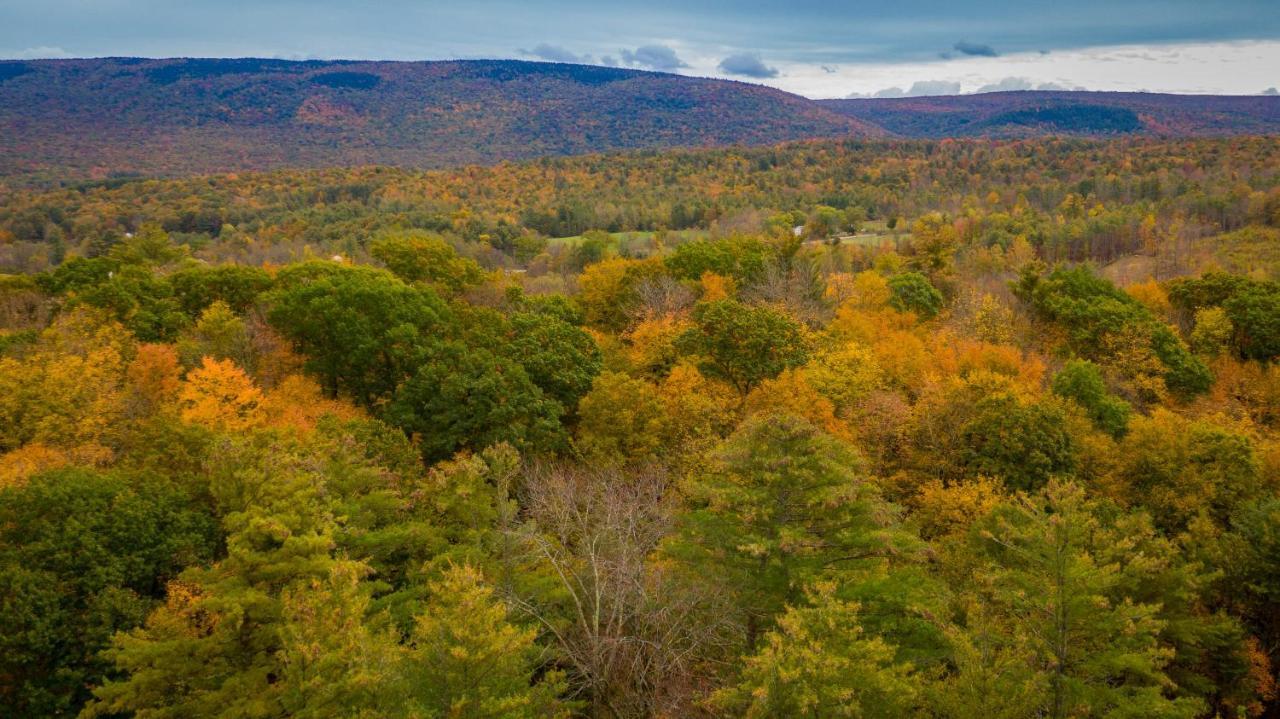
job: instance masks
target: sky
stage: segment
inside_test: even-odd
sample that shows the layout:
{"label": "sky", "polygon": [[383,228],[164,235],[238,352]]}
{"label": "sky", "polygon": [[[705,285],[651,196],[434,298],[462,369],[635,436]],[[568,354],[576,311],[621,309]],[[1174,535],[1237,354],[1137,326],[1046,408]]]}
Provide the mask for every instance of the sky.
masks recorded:
{"label": "sky", "polygon": [[0,0],[0,58],[22,59],[101,56],[337,58],[399,60],[506,58],[612,65],[761,83],[814,98],[968,93],[1004,89],[1139,90],[1186,93],[1258,94],[1280,85],[1280,0],[843,0],[557,0],[390,0],[359,2],[332,0]]}

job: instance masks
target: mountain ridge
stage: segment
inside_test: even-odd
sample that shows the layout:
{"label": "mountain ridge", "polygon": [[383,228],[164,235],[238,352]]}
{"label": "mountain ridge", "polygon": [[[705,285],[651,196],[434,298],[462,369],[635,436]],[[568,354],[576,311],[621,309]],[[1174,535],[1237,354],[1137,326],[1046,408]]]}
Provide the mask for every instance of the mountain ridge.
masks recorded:
{"label": "mountain ridge", "polygon": [[1127,134],[1141,134],[1165,136],[1216,136],[1246,134],[1270,134],[1280,132],[1280,97],[1257,95],[1185,95],[1162,93],[1094,91],[1011,91],[962,95],[816,100],[819,105],[853,118],[875,124],[893,135],[920,138],[967,137],[1023,137],[1053,134],[1101,136]]}
{"label": "mountain ridge", "polygon": [[112,58],[0,61],[0,177],[45,180],[178,175],[333,166],[386,165],[427,169],[602,152],[767,144],[823,138],[899,138],[1087,136],[1207,136],[1280,133],[1280,98],[1261,96],[1200,96],[1135,93],[1034,91],[885,99],[812,100],[759,84],[616,67],[515,60],[384,61],[250,58]]}
{"label": "mountain ridge", "polygon": [[425,61],[288,61],[266,58],[101,59],[0,62],[0,174],[63,170],[91,175],[114,171],[165,175],[223,171],[366,164],[436,167],[604,151],[772,143],[817,137],[878,136],[883,130],[826,109],[805,98],[760,85],[608,67],[509,60]]}

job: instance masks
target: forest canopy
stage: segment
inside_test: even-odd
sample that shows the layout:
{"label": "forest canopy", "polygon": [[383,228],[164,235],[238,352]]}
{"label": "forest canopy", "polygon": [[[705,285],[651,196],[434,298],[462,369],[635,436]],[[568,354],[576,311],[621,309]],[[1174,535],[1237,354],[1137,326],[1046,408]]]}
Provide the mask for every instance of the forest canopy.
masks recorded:
{"label": "forest canopy", "polygon": [[[0,546],[0,713],[16,716],[153,717],[1271,717],[1280,704],[1280,140],[808,142],[769,148],[647,152],[423,172],[368,168],[4,188],[0,201]],[[324,81],[345,87],[365,81],[338,73]]]}

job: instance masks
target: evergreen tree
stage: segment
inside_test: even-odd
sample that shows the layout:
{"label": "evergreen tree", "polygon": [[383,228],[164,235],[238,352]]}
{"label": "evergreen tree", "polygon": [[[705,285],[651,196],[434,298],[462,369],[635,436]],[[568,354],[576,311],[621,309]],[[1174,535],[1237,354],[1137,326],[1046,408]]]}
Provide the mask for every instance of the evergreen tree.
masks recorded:
{"label": "evergreen tree", "polygon": [[244,443],[221,448],[225,460],[211,483],[227,535],[227,557],[210,567],[190,569],[169,585],[166,603],[149,616],[143,628],[116,636],[108,655],[124,676],[94,689],[95,700],[86,707],[84,717],[132,712],[140,718],[165,719],[236,716],[282,717],[288,714],[283,698],[284,593],[299,584],[327,576],[332,570],[332,520],[323,499],[323,477],[292,448],[265,435]]}
{"label": "evergreen tree", "polygon": [[754,648],[758,637],[787,604],[801,601],[805,584],[831,572],[876,568],[896,553],[912,546],[910,538],[896,527],[894,511],[882,501],[875,487],[858,474],[859,458],[847,445],[820,431],[805,420],[786,415],[758,415],[749,419],[713,453],[708,468],[692,475],[685,488],[689,506],[667,551],[686,563],[703,578],[714,578],[737,597],[742,610],[747,647]]}
{"label": "evergreen tree", "polygon": [[570,716],[571,706],[558,699],[565,687],[561,672],[548,671],[535,678],[544,651],[535,643],[536,630],[517,627],[508,620],[506,608],[495,596],[476,569],[463,565],[451,569],[430,587],[434,598],[431,610],[418,617],[411,639],[413,644],[406,667],[410,689],[409,706],[420,716],[477,719],[545,719]]}
{"label": "evergreen tree", "polygon": [[909,665],[896,661],[894,648],[878,638],[867,636],[860,624],[860,605],[836,598],[834,584],[819,584],[807,606],[790,608],[778,619],[778,628],[767,634],[759,652],[747,658],[742,678],[735,686],[716,692],[712,702],[736,715],[755,718],[820,717],[847,717],[861,719],[907,717],[917,710],[920,686]]}
{"label": "evergreen tree", "polygon": [[1175,651],[1160,640],[1165,624],[1159,617],[1160,607],[1123,596],[1124,566],[1106,551],[1117,538],[1105,530],[1079,486],[1053,481],[1038,495],[1022,496],[995,511],[975,534],[975,542],[987,561],[976,577],[982,602],[998,621],[991,624],[1001,635],[1000,644],[1023,655],[1038,676],[1037,712],[1054,719],[1073,717],[1195,717],[1204,706],[1194,698],[1171,698],[1174,687],[1165,670]]}

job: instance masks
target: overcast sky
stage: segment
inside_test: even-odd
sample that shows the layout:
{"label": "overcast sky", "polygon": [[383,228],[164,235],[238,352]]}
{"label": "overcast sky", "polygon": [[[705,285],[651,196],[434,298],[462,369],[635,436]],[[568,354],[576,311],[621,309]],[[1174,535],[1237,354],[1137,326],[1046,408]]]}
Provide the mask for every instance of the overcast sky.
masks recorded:
{"label": "overcast sky", "polygon": [[334,0],[0,0],[0,57],[176,56],[387,59],[516,58],[607,64],[759,82],[812,97],[970,92],[994,89],[1058,88],[1252,94],[1280,85],[1280,0],[1024,0],[1017,2],[942,0],[785,0],[565,0],[554,2],[531,0],[389,0],[357,3]]}

